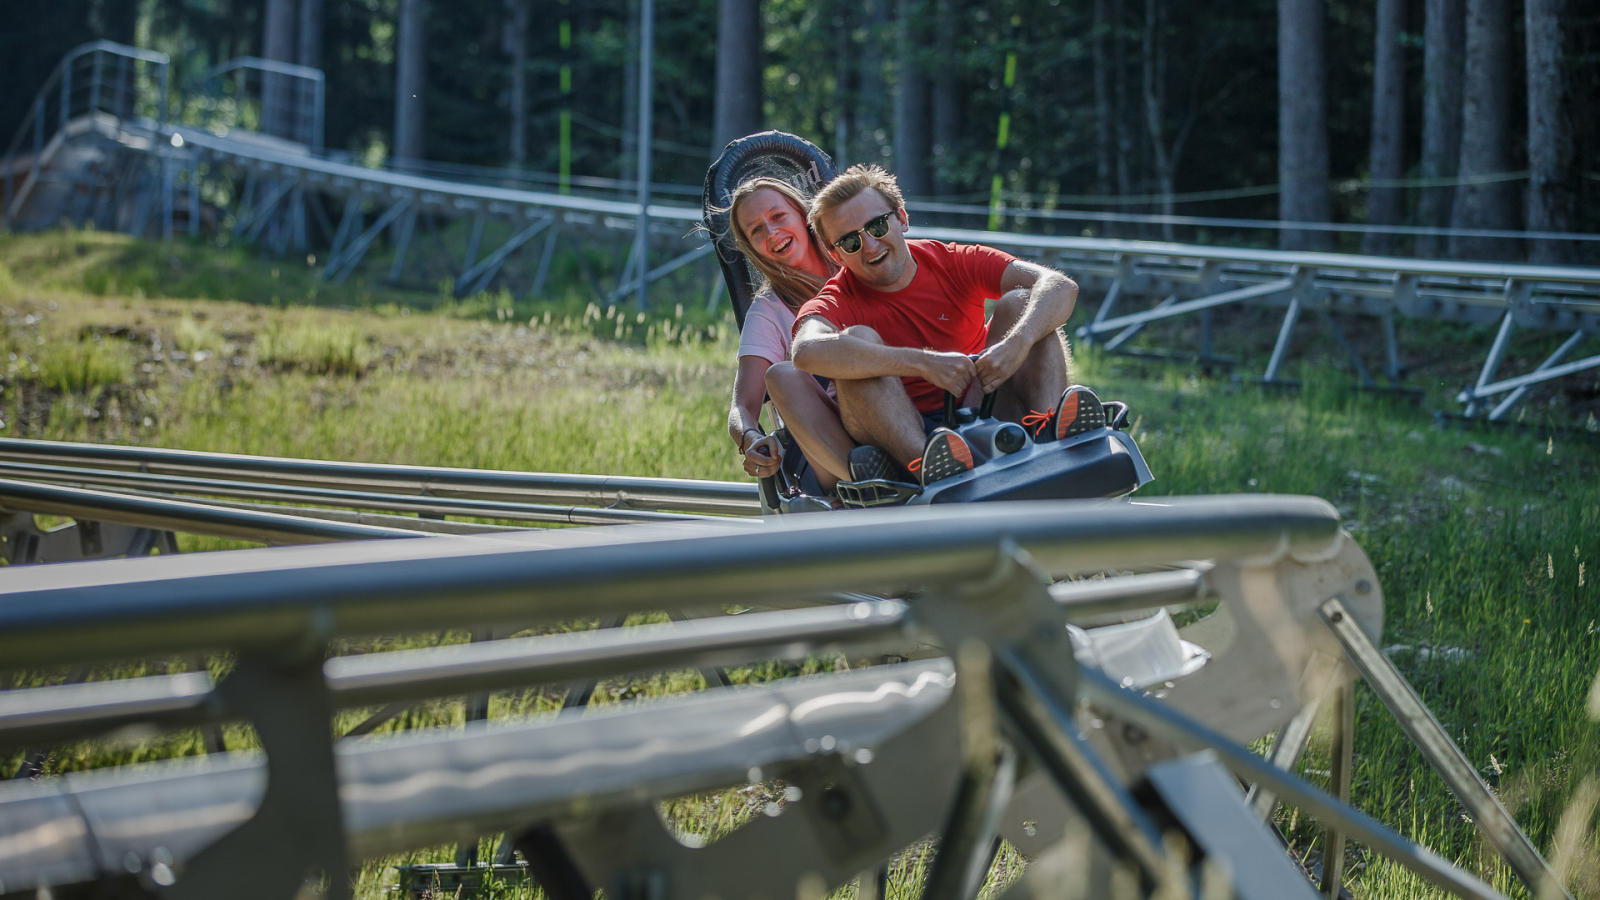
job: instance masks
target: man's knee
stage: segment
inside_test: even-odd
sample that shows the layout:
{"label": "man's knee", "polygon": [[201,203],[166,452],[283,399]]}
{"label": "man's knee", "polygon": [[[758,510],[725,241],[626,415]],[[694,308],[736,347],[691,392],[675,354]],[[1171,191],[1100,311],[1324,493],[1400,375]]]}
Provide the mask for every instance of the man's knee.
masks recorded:
{"label": "man's knee", "polygon": [[991,331],[997,327],[1007,329],[1021,319],[1027,305],[1031,293],[1026,289],[1018,288],[1006,293],[995,302],[990,323]]}
{"label": "man's knee", "polygon": [[879,344],[885,344],[885,342],[876,330],[868,326],[860,325],[846,327],[842,333],[869,342]]}
{"label": "man's knee", "polygon": [[778,396],[793,388],[803,378],[807,378],[811,376],[799,370],[789,361],[782,361],[769,366],[765,376],[765,384],[769,395]]}

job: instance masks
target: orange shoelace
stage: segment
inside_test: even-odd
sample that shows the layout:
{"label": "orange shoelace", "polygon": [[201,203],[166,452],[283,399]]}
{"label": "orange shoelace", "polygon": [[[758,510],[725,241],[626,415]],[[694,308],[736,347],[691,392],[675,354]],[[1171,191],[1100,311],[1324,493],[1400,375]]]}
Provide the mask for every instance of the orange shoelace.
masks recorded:
{"label": "orange shoelace", "polygon": [[921,471],[923,462],[923,458],[919,457],[908,464],[906,468],[910,473],[915,474]]}
{"label": "orange shoelace", "polygon": [[1033,435],[1037,438],[1047,425],[1054,414],[1054,409],[1044,411],[1030,410],[1029,414],[1022,417],[1021,424],[1026,428],[1032,429]]}

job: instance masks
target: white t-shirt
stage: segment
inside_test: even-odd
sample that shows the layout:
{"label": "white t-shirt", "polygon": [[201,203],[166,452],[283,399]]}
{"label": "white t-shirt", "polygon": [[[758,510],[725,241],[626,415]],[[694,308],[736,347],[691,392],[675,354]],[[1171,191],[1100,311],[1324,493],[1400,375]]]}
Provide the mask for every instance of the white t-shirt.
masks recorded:
{"label": "white t-shirt", "polygon": [[788,360],[795,313],[770,291],[762,291],[755,295],[746,313],[740,336],[738,351],[739,356],[753,356],[766,359],[771,365]]}

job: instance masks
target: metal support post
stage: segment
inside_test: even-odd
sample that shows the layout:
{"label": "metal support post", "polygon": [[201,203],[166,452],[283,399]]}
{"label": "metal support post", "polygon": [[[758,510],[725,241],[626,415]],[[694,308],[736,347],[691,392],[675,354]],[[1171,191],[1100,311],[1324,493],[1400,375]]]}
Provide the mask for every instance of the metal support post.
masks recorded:
{"label": "metal support post", "polygon": [[418,213],[415,208],[409,208],[401,224],[399,237],[388,277],[388,281],[393,284],[399,281],[415,228]]}
{"label": "metal support post", "polygon": [[1362,386],[1368,388],[1376,388],[1376,383],[1367,369],[1355,347],[1351,344],[1329,310],[1323,309],[1320,314],[1329,331],[1346,355],[1360,380]]}
{"label": "metal support post", "polygon": [[[1091,324],[1096,325],[1109,318],[1120,296],[1121,290],[1121,278],[1113,280]],[[1084,337],[1085,343],[1094,343],[1095,337],[1091,329],[1091,333]],[[1123,254],[1117,254],[1114,260],[1120,269]]]}
{"label": "metal support post", "polygon": [[361,217],[361,195],[351,195],[347,200],[336,232],[332,239],[325,269],[340,257],[352,231],[356,228]]}
{"label": "metal support post", "polygon": [[34,150],[31,163],[30,179],[36,182],[39,176],[44,142],[43,136],[45,109],[43,95],[35,99],[34,122],[34,137],[33,146]]}
{"label": "metal support post", "polygon": [[62,78],[59,96],[58,127],[64,130],[69,120],[69,115],[72,65],[76,57],[64,61],[62,68]]}
{"label": "metal support post", "polygon": [[[255,815],[200,853],[185,866],[184,876],[162,893],[177,900],[205,900],[222,895],[264,900],[294,895],[314,869],[327,876],[325,895],[332,900],[347,900],[351,894],[330,723],[333,711],[322,669],[321,646],[315,651],[289,660],[242,653],[233,671],[217,688],[230,707],[243,712],[256,729],[266,753],[267,787]],[[246,860],[275,859],[272,867],[247,866]],[[238,872],[249,869],[253,876],[241,882]]]}
{"label": "metal support post", "polygon": [[1319,614],[1373,692],[1377,694],[1433,769],[1441,776],[1489,844],[1499,853],[1533,896],[1570,898],[1543,858],[1479,776],[1477,770],[1448,735],[1425,704],[1345,608],[1337,597],[1319,607]]}
{"label": "metal support post", "polygon": [[[474,722],[488,720],[488,709],[490,697],[488,693],[473,694],[465,698],[464,720],[469,725]],[[455,856],[456,866],[468,867],[476,865],[478,861],[478,841],[472,840],[458,844]],[[469,642],[476,643],[492,640],[494,634],[488,629],[473,629]]]}
{"label": "metal support post", "polygon": [[474,217],[472,229],[467,246],[462,268],[463,273],[471,270],[477,261],[478,250],[486,219],[484,211],[480,209]]}
{"label": "metal support post", "polygon": [[1385,350],[1385,374],[1390,383],[1397,385],[1404,379],[1404,367],[1400,358],[1395,317],[1392,310],[1382,313],[1381,320]]}
{"label": "metal support post", "polygon": [[[1584,337],[1584,332],[1580,329],[1575,331],[1545,360],[1535,369],[1535,373],[1547,372],[1561,361]],[[1526,396],[1527,392],[1531,389],[1531,385],[1522,385],[1515,389],[1488,414],[1488,420],[1499,421]]]}
{"label": "metal support post", "polygon": [[[654,0],[640,0],[640,52],[639,67],[637,159],[638,201],[634,255],[637,261],[637,271],[648,272],[648,250],[650,224],[649,209],[651,190],[651,151],[653,92],[653,52]],[[636,291],[636,307],[642,313],[648,306],[648,278],[640,278]]]}
{"label": "metal support post", "polygon": [[173,236],[174,166],[170,150],[163,148],[161,158],[162,239],[169,242]]}
{"label": "metal support post", "polygon": [[[1120,347],[1139,332],[1144,326],[1144,322],[1135,322],[1117,334],[1104,344],[1107,351],[1114,351]],[[1178,298],[1176,294],[1172,294],[1162,300],[1151,311],[1167,309],[1176,303]]]}
{"label": "metal support post", "polygon": [[92,67],[92,76],[90,98],[88,111],[91,116],[99,110],[100,101],[103,54],[96,50],[93,54]]}
{"label": "metal support post", "polygon": [[295,186],[295,182],[287,179],[273,184],[269,189],[266,196],[248,215],[242,216],[235,225],[234,234],[237,239],[243,233],[242,240],[247,243],[254,242],[272,218],[277,207]]}
{"label": "metal support post", "polygon": [[[1334,689],[1334,724],[1332,741],[1329,792],[1342,802],[1349,803],[1353,778],[1353,757],[1355,697],[1355,685],[1353,680],[1341,679]],[[1346,835],[1336,824],[1325,827],[1325,842],[1320,890],[1326,900],[1338,900],[1341,888],[1346,840]]]}
{"label": "metal support post", "polygon": [[542,295],[552,261],[560,229],[559,219],[548,232],[540,258],[534,282],[529,296],[533,299],[537,299]]}
{"label": "metal support post", "polygon": [[1299,297],[1295,297],[1291,300],[1281,325],[1279,334],[1263,378],[1266,382],[1276,382],[1283,362],[1287,354],[1293,330],[1300,314],[1301,306]]}
{"label": "metal support post", "polygon": [[127,119],[132,117],[132,106],[129,92],[130,78],[129,80],[130,58],[126,56],[119,56],[116,95],[116,114],[119,119]]}
{"label": "metal support post", "polygon": [[[1267,757],[1272,764],[1284,772],[1293,771],[1309,742],[1310,732],[1316,713],[1320,707],[1320,699],[1312,699],[1293,719],[1274,734]],[[1270,791],[1261,789],[1260,785],[1252,785],[1247,792],[1246,801],[1254,807],[1263,819],[1270,819],[1277,807],[1278,798]]]}
{"label": "metal support post", "polygon": [[1488,385],[1498,369],[1509,341],[1514,325],[1514,313],[1508,310],[1505,315],[1474,387],[1465,392],[1458,400],[1467,404],[1463,414],[1469,417],[1475,415],[1478,407],[1478,399],[1484,387]]}
{"label": "metal support post", "polygon": [[188,231],[191,236],[199,234],[200,202],[200,177],[198,156],[193,156],[191,160],[188,175],[189,182],[188,203]]}
{"label": "metal support post", "polygon": [[953,804],[940,838],[938,851],[921,900],[975,900],[992,865],[996,848],[999,819],[1010,802],[1015,777],[1016,753],[999,739],[1001,731],[996,710],[992,658],[986,646],[974,641],[957,652],[957,682],[960,693],[961,736],[965,765]]}

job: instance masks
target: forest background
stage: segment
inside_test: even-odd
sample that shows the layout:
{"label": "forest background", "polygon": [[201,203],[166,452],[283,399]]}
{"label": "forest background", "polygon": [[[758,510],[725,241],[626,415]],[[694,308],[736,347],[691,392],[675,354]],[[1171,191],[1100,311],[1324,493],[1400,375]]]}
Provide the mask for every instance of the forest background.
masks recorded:
{"label": "forest background", "polygon": [[[879,162],[896,171],[913,197],[987,204],[997,175],[1008,206],[1544,231],[1594,231],[1600,220],[1600,69],[1600,6],[1553,0],[974,0],[661,0],[655,3],[654,180],[697,186],[715,149],[732,138],[771,126],[807,136],[843,162]],[[327,147],[374,165],[409,160],[556,171],[563,120],[569,122],[572,174],[628,179],[635,175],[639,0],[61,0],[7,5],[0,17],[0,136],[14,132],[35,92],[67,48],[98,37],[168,51],[181,82],[226,59],[252,54],[320,67],[327,71]],[[1564,262],[1576,253],[1570,243],[1370,234],[1364,238],[1284,231],[1285,246]],[[1161,237],[1156,229],[1091,223],[1088,233]]]}

